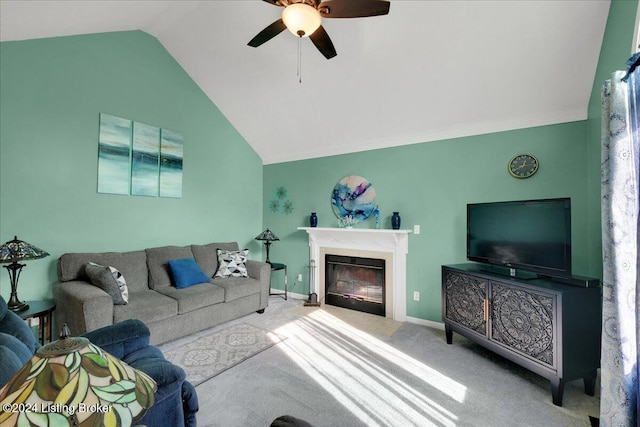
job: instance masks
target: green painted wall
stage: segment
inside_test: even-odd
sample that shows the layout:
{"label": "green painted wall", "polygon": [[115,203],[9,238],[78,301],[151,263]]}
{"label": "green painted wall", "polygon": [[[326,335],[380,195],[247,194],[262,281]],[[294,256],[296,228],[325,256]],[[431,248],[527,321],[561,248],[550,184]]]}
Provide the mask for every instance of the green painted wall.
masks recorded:
{"label": "green painted wall", "polygon": [[[403,228],[412,229],[414,224],[421,224],[421,235],[410,235],[407,265],[407,316],[436,321],[441,321],[440,268],[442,264],[464,262],[466,255],[466,203],[539,198],[571,197],[573,210],[573,266],[576,274],[588,274],[586,215],[587,196],[586,192],[587,170],[583,166],[587,160],[586,139],[586,122],[572,123],[440,141],[331,157],[269,165],[264,167],[264,225],[271,228],[282,239],[271,247],[271,260],[288,264],[290,289],[298,274],[303,274],[304,280],[293,287],[293,292],[308,295],[308,240],[305,231],[297,231],[296,227],[308,225],[308,216],[311,211],[318,212],[320,227],[336,227],[337,222],[330,205],[330,193],[339,179],[347,175],[361,175],[374,184],[383,219],[383,228],[390,228],[391,211],[400,211]],[[541,164],[537,174],[527,180],[516,180],[508,174],[506,166],[512,155],[529,151],[537,156]],[[270,211],[270,201],[276,199],[275,189],[284,186],[295,209],[290,215]],[[421,302],[413,302],[413,291],[420,291]],[[372,219],[357,227],[373,228]]]}
{"label": "green painted wall", "polygon": [[[51,258],[29,262],[21,277],[20,295],[23,300],[50,296],[57,257],[64,252],[126,250],[169,244],[203,243],[215,240],[236,240],[260,259],[262,247],[252,239],[264,227],[271,227],[282,240],[272,246],[271,259],[287,263],[293,293],[308,294],[308,250],[306,234],[295,229],[306,225],[310,211],[318,211],[321,226],[336,226],[329,200],[331,189],[343,175],[362,174],[375,185],[386,229],[393,209],[401,212],[404,229],[420,223],[423,234],[410,236],[407,293],[422,292],[419,304],[408,298],[408,316],[440,321],[440,264],[465,261],[464,208],[467,202],[569,196],[573,201],[574,270],[579,274],[600,275],[599,157],[600,131],[599,91],[602,81],[614,70],[622,68],[630,50],[637,0],[612,0],[587,121],[463,138],[262,167],[258,156],[155,38],[139,31],[0,43],[0,242],[9,240],[15,235],[50,252]],[[185,164],[182,200],[96,194],[98,118],[100,111],[184,133]],[[532,178],[521,182],[506,174],[506,162],[514,153],[533,152],[541,161],[541,170]],[[292,214],[272,213],[268,206],[278,186],[284,186],[293,205]],[[8,298],[9,289],[7,273],[0,271],[0,294]],[[229,197],[228,186],[240,192],[243,197]],[[294,280],[299,273],[305,278],[299,284]],[[370,221],[360,227],[373,227]]]}
{"label": "green painted wall", "polygon": [[[23,300],[51,296],[51,283],[56,279],[56,259],[64,252],[135,250],[153,246],[236,240],[242,246],[249,247],[258,259],[263,248],[252,238],[261,231],[262,163],[260,158],[155,38],[143,32],[135,31],[1,43],[0,49],[0,240],[4,242],[16,236],[48,251],[51,257],[28,262],[20,278],[19,295]],[[179,199],[154,198],[97,194],[98,116],[102,112],[181,132],[184,137],[183,197]],[[8,276],[4,270],[0,274],[0,293],[7,299],[10,291]]]}
{"label": "green painted wall", "polygon": [[[629,57],[638,0],[612,0],[589,108],[588,120],[578,122],[448,140],[325,158],[270,165],[264,167],[264,199],[263,214],[265,227],[271,227],[282,240],[272,247],[272,260],[289,264],[290,285],[296,283],[292,291],[305,295],[309,292],[307,235],[295,227],[308,226],[308,212],[317,211],[320,218],[319,226],[336,226],[337,221],[330,207],[330,191],[342,176],[354,174],[364,176],[375,185],[377,197],[384,217],[384,228],[390,228],[390,213],[395,210],[400,211],[404,228],[412,229],[414,224],[421,224],[422,234],[410,236],[407,278],[407,316],[436,321],[441,321],[440,265],[465,261],[465,205],[472,202],[557,197],[572,197],[573,270],[576,274],[601,277],[600,170],[600,87],[611,72],[624,67],[624,62]],[[539,158],[542,166],[535,176],[526,180],[515,180],[506,173],[506,164],[511,156],[520,152],[531,152]],[[293,214],[272,213],[268,203],[276,197],[275,188],[284,185],[294,206]],[[421,302],[413,302],[412,295],[415,290],[421,292]],[[304,279],[300,284],[295,282],[297,274],[303,274]],[[370,221],[358,226],[373,228]]]}
{"label": "green painted wall", "polygon": [[[589,255],[591,259],[598,260],[602,259],[601,218],[600,212],[601,200],[601,181],[600,177],[601,155],[601,89],[604,81],[610,78],[612,71],[626,69],[626,61],[631,55],[631,51],[638,1],[634,0],[612,0],[606,27],[588,109],[588,122],[589,176],[588,186],[589,202],[588,200],[590,242]],[[602,263],[597,263],[598,268],[593,273],[598,277],[602,277]]]}

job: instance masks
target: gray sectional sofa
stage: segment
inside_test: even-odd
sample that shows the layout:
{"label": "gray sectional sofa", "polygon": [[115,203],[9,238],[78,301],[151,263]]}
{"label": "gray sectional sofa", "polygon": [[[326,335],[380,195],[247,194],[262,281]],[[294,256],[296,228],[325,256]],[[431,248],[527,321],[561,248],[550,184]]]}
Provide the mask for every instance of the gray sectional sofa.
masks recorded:
{"label": "gray sectional sofa", "polygon": [[[263,312],[268,304],[270,281],[270,266],[266,263],[250,260],[246,261],[248,277],[213,278],[218,266],[217,249],[237,251],[239,245],[235,242],[202,245],[157,247],[138,251],[98,253],[66,253],[59,258],[57,269],[58,280],[53,284],[53,296],[56,303],[57,325],[67,324],[75,336],[128,319],[139,319],[147,325],[151,332],[151,344],[161,344],[254,312]],[[128,304],[116,305],[113,298],[104,290],[92,284],[85,272],[85,267],[89,262],[116,268],[125,279],[128,290]],[[182,289],[176,288],[168,264],[169,260],[194,258],[198,266],[212,280]]]}

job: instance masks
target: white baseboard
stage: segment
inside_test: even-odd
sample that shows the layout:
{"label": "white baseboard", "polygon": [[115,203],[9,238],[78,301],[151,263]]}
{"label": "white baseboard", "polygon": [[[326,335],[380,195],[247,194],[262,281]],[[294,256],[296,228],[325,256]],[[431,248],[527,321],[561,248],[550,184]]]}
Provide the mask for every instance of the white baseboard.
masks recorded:
{"label": "white baseboard", "polygon": [[432,328],[441,330],[445,330],[444,324],[440,322],[433,321],[407,316],[407,322],[413,323],[425,326]]}
{"label": "white baseboard", "polygon": [[[301,300],[306,301],[309,299],[309,295],[307,294],[302,294],[290,292],[287,293],[288,298],[295,300]],[[279,292],[283,292],[282,290],[274,289],[274,291]]]}

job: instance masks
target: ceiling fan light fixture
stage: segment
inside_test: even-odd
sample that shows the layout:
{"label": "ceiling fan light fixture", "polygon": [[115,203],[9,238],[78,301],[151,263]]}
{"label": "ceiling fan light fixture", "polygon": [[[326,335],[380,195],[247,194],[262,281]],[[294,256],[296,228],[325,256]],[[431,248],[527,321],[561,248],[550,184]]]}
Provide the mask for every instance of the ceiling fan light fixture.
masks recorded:
{"label": "ceiling fan light fixture", "polygon": [[295,35],[301,37],[307,37],[314,33],[321,25],[321,16],[319,11],[315,8],[304,3],[293,3],[284,8],[282,15],[282,19],[288,29]]}

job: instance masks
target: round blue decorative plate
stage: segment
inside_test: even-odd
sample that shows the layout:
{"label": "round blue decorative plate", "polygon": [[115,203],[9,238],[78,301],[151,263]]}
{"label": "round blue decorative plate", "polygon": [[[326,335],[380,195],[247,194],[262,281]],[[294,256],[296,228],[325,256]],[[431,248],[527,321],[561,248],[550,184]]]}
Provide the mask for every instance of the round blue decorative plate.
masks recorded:
{"label": "round blue decorative plate", "polygon": [[343,178],[338,182],[333,190],[331,197],[332,208],[337,217],[342,219],[350,217],[352,223],[358,223],[368,218],[376,207],[375,198],[375,190],[372,184],[366,179],[359,176],[351,175]]}

